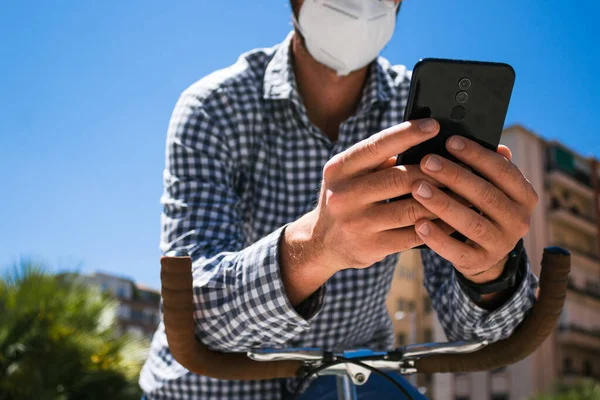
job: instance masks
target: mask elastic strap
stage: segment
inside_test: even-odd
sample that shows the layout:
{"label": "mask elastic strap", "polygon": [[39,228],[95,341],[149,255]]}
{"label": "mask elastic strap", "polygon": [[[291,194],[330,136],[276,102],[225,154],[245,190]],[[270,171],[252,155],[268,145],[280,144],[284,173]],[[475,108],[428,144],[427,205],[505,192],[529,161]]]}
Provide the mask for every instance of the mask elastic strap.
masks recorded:
{"label": "mask elastic strap", "polygon": [[298,20],[292,11],[292,19],[294,27],[295,27],[302,36],[306,37],[306,36],[301,28]]}

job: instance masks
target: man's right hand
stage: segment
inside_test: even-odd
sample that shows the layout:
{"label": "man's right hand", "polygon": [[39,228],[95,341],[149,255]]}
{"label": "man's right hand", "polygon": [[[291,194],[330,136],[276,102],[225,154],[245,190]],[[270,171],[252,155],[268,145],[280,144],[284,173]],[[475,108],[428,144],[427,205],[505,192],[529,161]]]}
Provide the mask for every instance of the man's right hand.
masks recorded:
{"label": "man's right hand", "polygon": [[414,223],[423,218],[432,219],[437,218],[412,198],[389,203],[385,200],[411,193],[412,184],[419,180],[427,180],[437,186],[436,182],[421,172],[419,166],[395,166],[396,155],[437,135],[439,131],[439,125],[435,120],[425,119],[400,124],[373,135],[332,158],[324,167],[322,187],[318,207],[286,227],[280,248],[280,261],[282,265],[282,277],[292,305],[297,305],[326,282],[332,275],[341,270],[351,268],[365,268],[392,254],[415,247],[423,243],[414,230]]}

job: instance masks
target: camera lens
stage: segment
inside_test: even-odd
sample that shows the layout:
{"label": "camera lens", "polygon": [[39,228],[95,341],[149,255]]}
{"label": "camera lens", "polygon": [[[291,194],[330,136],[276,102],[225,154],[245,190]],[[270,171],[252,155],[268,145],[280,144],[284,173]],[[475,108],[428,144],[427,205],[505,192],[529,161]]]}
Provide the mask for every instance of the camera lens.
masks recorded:
{"label": "camera lens", "polygon": [[459,88],[462,90],[467,90],[471,87],[471,83],[470,79],[466,78],[464,78],[459,81]]}
{"label": "camera lens", "polygon": [[465,107],[458,105],[453,108],[450,118],[454,121],[461,121],[465,118],[466,114],[466,110]]}
{"label": "camera lens", "polygon": [[460,91],[456,96],[456,101],[461,104],[463,104],[467,102],[469,97],[467,93],[463,91]]}

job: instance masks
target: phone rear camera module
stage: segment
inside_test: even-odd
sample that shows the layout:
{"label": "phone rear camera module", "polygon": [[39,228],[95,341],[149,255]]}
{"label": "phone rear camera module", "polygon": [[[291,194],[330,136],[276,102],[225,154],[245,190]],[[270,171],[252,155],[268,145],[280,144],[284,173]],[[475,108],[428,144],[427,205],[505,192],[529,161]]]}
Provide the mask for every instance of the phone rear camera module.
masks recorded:
{"label": "phone rear camera module", "polygon": [[469,97],[467,93],[463,91],[461,92],[459,92],[456,96],[456,101],[461,104],[463,104],[467,102]]}
{"label": "phone rear camera module", "polygon": [[468,90],[471,86],[471,80],[467,78],[464,78],[459,81],[459,88],[462,90]]}
{"label": "phone rear camera module", "polygon": [[460,121],[464,119],[466,115],[466,111],[465,107],[459,105],[454,107],[451,113],[450,118],[455,121]]}

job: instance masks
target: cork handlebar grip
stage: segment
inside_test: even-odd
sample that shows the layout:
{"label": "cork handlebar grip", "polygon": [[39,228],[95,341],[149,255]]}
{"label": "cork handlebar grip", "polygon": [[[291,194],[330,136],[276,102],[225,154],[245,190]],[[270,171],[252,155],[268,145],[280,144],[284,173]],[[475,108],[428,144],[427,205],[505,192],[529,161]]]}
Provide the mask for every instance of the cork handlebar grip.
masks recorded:
{"label": "cork handlebar grip", "polygon": [[161,260],[161,274],[163,306],[163,316],[166,335],[171,353],[175,360],[184,367],[193,373],[218,379],[231,380],[256,380],[295,377],[302,366],[302,362],[292,361],[284,361],[267,363],[254,361],[248,358],[245,353],[225,353],[211,350],[200,342],[196,337],[195,330],[193,292],[192,261],[190,257],[173,257],[163,256]]}

